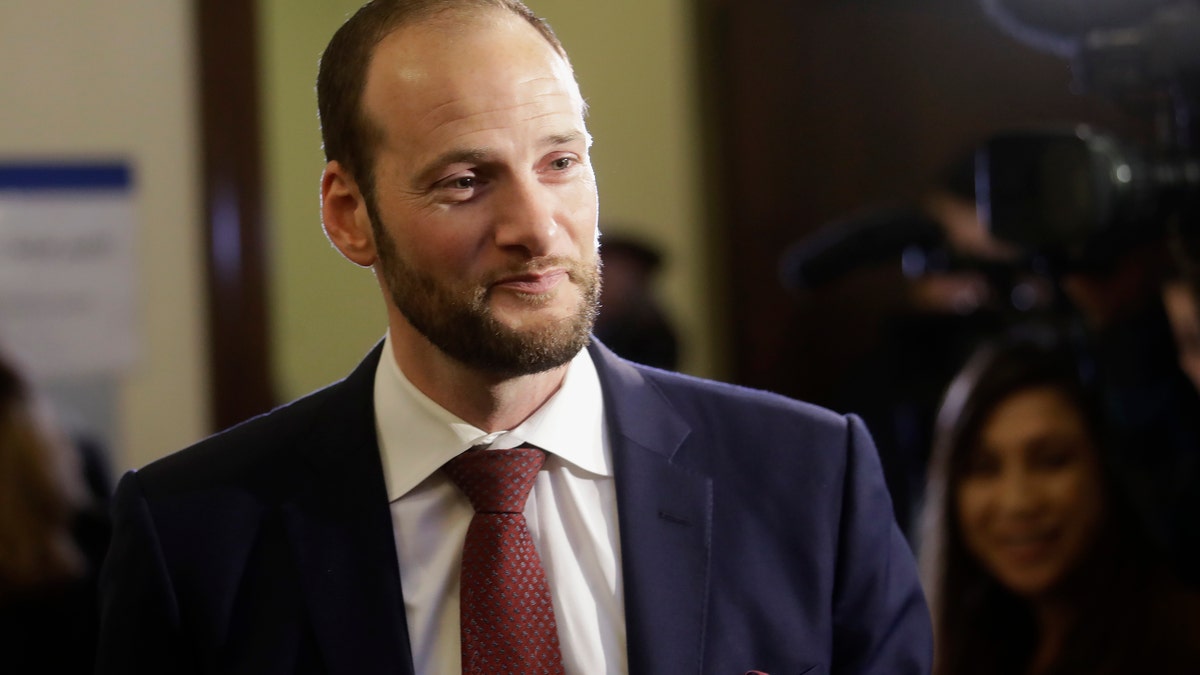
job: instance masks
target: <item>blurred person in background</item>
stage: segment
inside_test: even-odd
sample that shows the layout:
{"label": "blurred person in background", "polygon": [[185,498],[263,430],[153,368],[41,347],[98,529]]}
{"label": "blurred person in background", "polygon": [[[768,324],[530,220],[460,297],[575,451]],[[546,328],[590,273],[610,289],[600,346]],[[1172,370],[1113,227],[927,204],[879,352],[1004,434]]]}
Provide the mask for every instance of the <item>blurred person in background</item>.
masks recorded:
{"label": "blurred person in background", "polygon": [[32,673],[74,674],[91,672],[98,626],[95,577],[107,543],[107,526],[85,480],[83,457],[64,433],[57,427],[47,406],[35,397],[29,386],[12,366],[0,359],[0,672],[13,675]]}
{"label": "blurred person in background", "polygon": [[1178,354],[1177,360],[1180,369],[1188,378],[1196,389],[1200,392],[1200,257],[1196,251],[1196,236],[1186,237],[1174,232],[1168,239],[1170,254],[1163,277],[1161,292],[1163,306],[1173,334]]}
{"label": "blurred person in background", "polygon": [[1137,504],[1146,514],[1146,524],[1153,539],[1168,552],[1177,575],[1193,586],[1200,586],[1200,446],[1200,394],[1187,371],[1189,354],[1196,349],[1189,337],[1187,308],[1191,293],[1181,269],[1187,262],[1171,250],[1171,238],[1158,238],[1119,250],[1117,254],[1095,260],[1069,261],[1060,278],[1065,303],[1076,318],[1075,326],[1095,364],[1097,385],[1103,393],[1104,410],[1112,432],[1121,439],[1115,445]]}
{"label": "blurred person in background", "polygon": [[898,311],[886,321],[880,348],[861,361],[845,383],[835,408],[860,414],[876,438],[900,522],[915,547],[919,547],[919,530],[908,518],[921,504],[934,423],[942,392],[975,347],[1015,326],[1035,320],[1069,334],[1092,360],[1097,387],[1113,432],[1123,439],[1116,446],[1150,535],[1168,553],[1177,574],[1192,585],[1200,583],[1200,440],[1200,341],[1195,300],[1197,247],[1191,238],[1153,236],[1153,227],[1131,240],[1126,232],[1094,232],[1084,244],[1038,251],[1001,238],[981,221],[975,193],[976,172],[974,150],[948,165],[921,201],[919,213],[892,223],[893,227],[936,232],[903,250],[903,300]]}
{"label": "blurred person in background", "polygon": [[1180,367],[1195,387],[1200,391],[1200,308],[1200,302],[1192,286],[1181,280],[1169,280],[1164,283],[1162,292],[1164,304],[1179,353],[1178,358]]}
{"label": "blurred person in background", "polygon": [[946,166],[915,208],[881,211],[873,215],[882,231],[908,234],[886,234],[906,246],[893,252],[891,259],[898,263],[899,303],[883,320],[878,346],[858,360],[835,390],[834,409],[860,414],[877,442],[899,524],[914,547],[919,544],[915,518],[922,499],[935,418],[945,388],[979,344],[1003,331],[1011,323],[1048,310],[1051,282],[1017,266],[1019,251],[991,235],[976,216],[973,154],[965,154]]}
{"label": "blurred person in background", "polygon": [[601,307],[592,333],[617,354],[634,362],[669,370],[677,370],[679,357],[679,342],[669,317],[655,295],[654,281],[662,266],[662,254],[651,245],[630,237],[606,234],[602,236],[600,253],[602,261],[603,281],[600,300]]}
{"label": "blurred person in background", "polygon": [[1126,493],[1101,400],[1084,375],[1084,361],[1057,339],[1027,336],[1002,339],[980,348],[951,384],[938,416],[922,522],[921,566],[935,621],[935,674],[940,675],[987,674],[1084,675],[1131,672],[1165,674],[1200,672],[1200,596],[1173,580]]}

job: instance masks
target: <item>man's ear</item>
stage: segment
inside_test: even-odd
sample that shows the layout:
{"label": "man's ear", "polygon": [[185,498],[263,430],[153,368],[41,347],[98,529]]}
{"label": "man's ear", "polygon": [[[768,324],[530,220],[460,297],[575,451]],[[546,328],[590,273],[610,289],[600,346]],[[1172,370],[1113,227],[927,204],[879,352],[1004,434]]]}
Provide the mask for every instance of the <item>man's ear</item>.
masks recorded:
{"label": "man's ear", "polygon": [[356,182],[348,170],[337,161],[330,161],[326,166],[322,176],[321,187],[323,227],[330,241],[348,260],[362,267],[371,267],[377,259],[375,244],[366,203]]}

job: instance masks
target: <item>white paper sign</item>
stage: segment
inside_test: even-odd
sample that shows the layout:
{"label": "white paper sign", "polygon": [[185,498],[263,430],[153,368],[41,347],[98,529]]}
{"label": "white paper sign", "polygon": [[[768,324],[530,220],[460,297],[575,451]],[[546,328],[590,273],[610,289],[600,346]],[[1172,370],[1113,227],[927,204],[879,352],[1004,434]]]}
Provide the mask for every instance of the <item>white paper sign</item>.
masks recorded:
{"label": "white paper sign", "polygon": [[135,225],[131,172],[124,164],[14,164],[0,162],[0,348],[36,379],[124,371],[134,362],[137,352]]}

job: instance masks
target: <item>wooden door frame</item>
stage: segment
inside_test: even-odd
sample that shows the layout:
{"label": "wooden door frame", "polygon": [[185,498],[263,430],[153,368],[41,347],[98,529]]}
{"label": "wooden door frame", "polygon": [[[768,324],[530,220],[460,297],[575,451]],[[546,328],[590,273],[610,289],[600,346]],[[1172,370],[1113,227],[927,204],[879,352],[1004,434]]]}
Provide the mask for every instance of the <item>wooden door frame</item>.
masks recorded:
{"label": "wooden door frame", "polygon": [[209,362],[211,377],[211,429],[222,429],[270,409],[276,403],[272,384],[265,251],[267,241],[263,213],[262,137],[260,128],[258,40],[256,14],[257,2],[250,0],[195,0],[202,175]]}

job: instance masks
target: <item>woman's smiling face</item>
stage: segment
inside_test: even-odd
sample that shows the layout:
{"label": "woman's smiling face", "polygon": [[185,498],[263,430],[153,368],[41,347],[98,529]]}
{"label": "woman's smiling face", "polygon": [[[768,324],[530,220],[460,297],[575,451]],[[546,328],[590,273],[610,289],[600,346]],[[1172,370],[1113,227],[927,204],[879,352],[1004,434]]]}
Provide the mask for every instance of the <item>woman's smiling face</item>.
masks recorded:
{"label": "woman's smiling face", "polygon": [[953,494],[965,548],[1001,583],[1019,595],[1033,599],[1052,592],[1083,559],[1093,543],[1102,520],[1104,498],[1097,450],[1081,411],[1060,390],[1050,385],[1021,389],[1002,400],[985,420]]}

